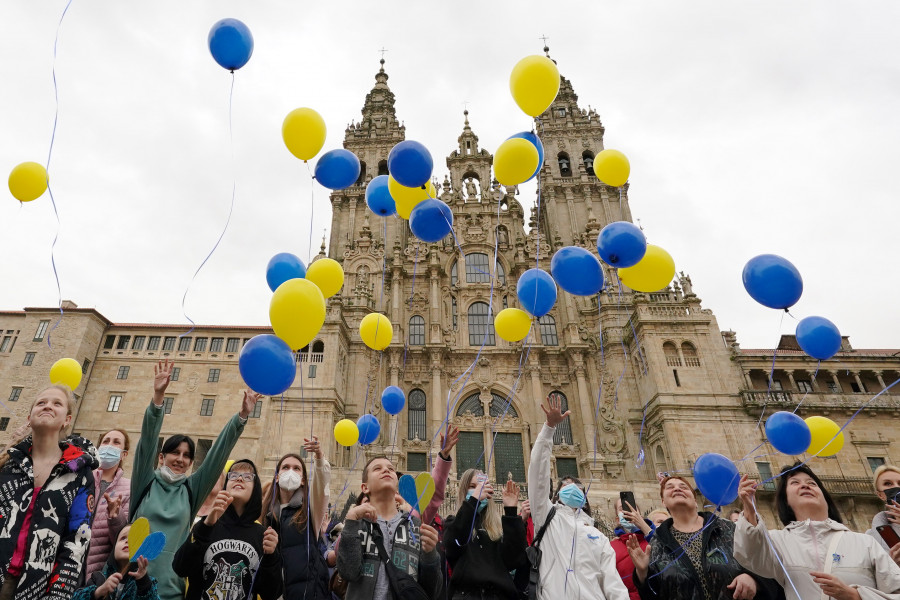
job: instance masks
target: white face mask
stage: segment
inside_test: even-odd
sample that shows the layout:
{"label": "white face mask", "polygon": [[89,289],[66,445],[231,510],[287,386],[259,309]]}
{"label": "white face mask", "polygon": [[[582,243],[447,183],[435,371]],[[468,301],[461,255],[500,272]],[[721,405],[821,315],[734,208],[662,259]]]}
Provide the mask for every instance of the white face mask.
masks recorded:
{"label": "white face mask", "polygon": [[168,467],[164,465],[159,469],[161,477],[168,483],[172,484],[180,482],[186,478],[186,473],[177,474]]}
{"label": "white face mask", "polygon": [[292,492],[299,488],[302,482],[300,473],[293,470],[288,470],[282,472],[279,476],[278,483],[281,488]]}

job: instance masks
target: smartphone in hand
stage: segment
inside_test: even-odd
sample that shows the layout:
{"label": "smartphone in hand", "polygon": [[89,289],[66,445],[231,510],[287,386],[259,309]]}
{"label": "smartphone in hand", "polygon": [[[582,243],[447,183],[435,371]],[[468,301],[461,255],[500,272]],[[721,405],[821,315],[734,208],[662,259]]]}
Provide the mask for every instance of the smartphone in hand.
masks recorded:
{"label": "smartphone in hand", "polygon": [[881,525],[876,528],[876,530],[890,549],[900,542],[900,538],[891,525]]}

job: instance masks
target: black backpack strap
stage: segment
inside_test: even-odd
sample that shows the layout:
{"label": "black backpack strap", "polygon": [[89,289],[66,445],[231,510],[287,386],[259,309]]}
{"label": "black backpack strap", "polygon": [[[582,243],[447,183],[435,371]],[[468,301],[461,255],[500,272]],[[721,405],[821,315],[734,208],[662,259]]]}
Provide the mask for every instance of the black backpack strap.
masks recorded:
{"label": "black backpack strap", "polygon": [[537,534],[533,540],[532,545],[536,547],[539,546],[541,540],[549,524],[552,520],[555,515],[556,511],[556,506],[554,505],[549,512],[545,521],[539,530]]}
{"label": "black backpack strap", "polygon": [[379,526],[376,522],[372,528],[371,535],[375,544],[382,562],[384,563],[386,568],[388,568],[390,564],[390,560],[383,544],[383,536]]}

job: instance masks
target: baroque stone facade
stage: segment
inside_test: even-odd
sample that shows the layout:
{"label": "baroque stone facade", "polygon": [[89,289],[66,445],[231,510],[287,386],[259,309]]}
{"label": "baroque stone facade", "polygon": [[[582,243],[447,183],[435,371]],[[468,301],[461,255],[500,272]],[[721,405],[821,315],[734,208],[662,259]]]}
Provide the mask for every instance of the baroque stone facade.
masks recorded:
{"label": "baroque stone facade", "polygon": [[[457,478],[466,467],[488,463],[492,478],[524,482],[530,447],[544,420],[539,404],[551,392],[561,393],[573,417],[558,430],[552,476],[573,474],[591,484],[589,496],[601,523],[609,524],[619,490],[633,490],[642,510],[659,506],[657,472],[690,473],[691,464],[704,452],[720,452],[737,461],[741,471],[765,479],[789,462],[766,443],[758,423],[761,412],[800,406],[799,415],[823,414],[841,423],[900,376],[900,361],[895,350],[853,350],[847,340],[840,355],[819,368],[787,335],[778,347],[771,385],[772,350],[741,350],[733,332],[721,332],[712,311],[703,307],[689,276],[681,273],[667,289],[645,295],[617,285],[614,273],[606,271],[607,288],[595,299],[564,294],[524,343],[508,343],[493,335],[493,313],[517,305],[516,280],[535,264],[548,270],[551,254],[566,244],[594,250],[598,231],[613,220],[631,220],[627,186],[617,190],[600,183],[592,173],[592,157],[603,148],[604,128],[596,111],[581,108],[571,83],[563,77],[558,98],[535,123],[545,148],[537,206],[526,215],[515,188],[503,188],[491,177],[492,155],[480,146],[466,111],[458,145],[446,158],[447,173],[436,184],[440,198],[453,209],[455,235],[433,245],[416,241],[403,219],[375,217],[365,206],[365,185],[373,176],[386,173],[388,152],[405,136],[383,66],[364,102],[361,121],[347,126],[344,145],[359,156],[363,167],[358,183],[331,195],[333,218],[327,254],[324,239],[320,254],[341,261],[346,275],[343,290],[329,300],[325,325],[316,340],[298,358],[298,379],[283,398],[264,398],[234,452],[234,457],[250,456],[270,475],[280,454],[298,450],[306,436],[319,435],[334,466],[331,499],[338,506],[358,490],[359,470],[369,456],[386,453],[405,471],[424,471],[439,448],[438,434],[449,419],[462,430],[449,486],[447,510],[453,510]],[[198,440],[198,461],[239,403],[243,386],[236,363],[242,343],[268,327],[200,326],[186,334],[184,325],[112,324],[101,313],[69,303],[48,347],[46,336],[59,318],[58,309],[29,308],[0,314],[0,398],[7,408],[0,422],[0,443],[20,423],[55,359],[71,356],[86,366],[73,430],[93,439],[112,427],[124,429],[136,440],[152,384],[153,365],[162,358],[176,359],[180,372],[169,388],[163,436],[185,431]],[[871,470],[882,462],[900,463],[897,445],[900,396],[889,391],[867,405],[846,430],[847,444],[838,457],[812,461],[856,529],[862,529],[879,507],[870,487]],[[368,412],[378,417],[383,427],[378,441],[363,450],[341,448],[333,441],[332,426],[343,417],[354,419]],[[383,311],[393,323],[394,342],[382,353],[367,349],[358,336],[359,321],[372,311]],[[397,418],[386,414],[379,403],[380,391],[393,384],[407,392],[408,406]]]}

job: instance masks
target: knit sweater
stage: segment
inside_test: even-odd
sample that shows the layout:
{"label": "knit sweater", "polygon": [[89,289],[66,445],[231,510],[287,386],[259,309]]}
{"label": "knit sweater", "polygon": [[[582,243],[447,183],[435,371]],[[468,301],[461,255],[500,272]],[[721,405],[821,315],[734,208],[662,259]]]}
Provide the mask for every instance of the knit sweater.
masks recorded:
{"label": "knit sweater", "polygon": [[[162,600],[181,600],[184,596],[184,581],[172,571],[172,562],[175,552],[187,538],[194,516],[216,483],[225,466],[229,455],[244,428],[242,420],[236,415],[228,421],[208,452],[202,465],[191,475],[181,482],[169,483],[164,480],[157,469],[157,446],[163,419],[163,408],[151,402],[145,411],[140,438],[136,449],[131,482],[130,515],[133,520],[144,516],[149,520],[151,532],[162,531],[166,536],[166,545],[160,556],[149,564],[148,572],[157,579],[159,586],[159,595]],[[137,507],[141,494],[148,485],[150,489]]]}
{"label": "knit sweater", "polygon": [[[26,538],[25,561],[16,590],[16,600],[35,600],[39,598],[70,599],[78,585],[91,535],[91,523],[94,505],[92,468],[98,466],[92,444],[83,438],[72,436],[59,443],[62,455],[41,488],[35,501],[29,531]],[[34,493],[34,473],[32,459],[32,440],[30,436],[9,449],[9,459],[0,472],[0,577],[0,584],[6,579],[22,526]]]}
{"label": "knit sweater", "polygon": [[110,519],[108,513],[108,505],[101,491],[102,469],[94,470],[94,496],[96,500],[96,507],[91,534],[91,542],[89,548],[85,573],[88,578],[93,573],[102,569],[115,544],[119,532],[127,521],[130,493],[130,479],[124,477],[124,471],[119,467],[105,492],[112,498],[122,497],[122,502],[118,516],[114,519]]}

